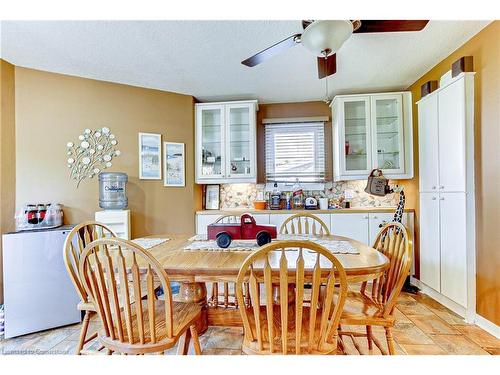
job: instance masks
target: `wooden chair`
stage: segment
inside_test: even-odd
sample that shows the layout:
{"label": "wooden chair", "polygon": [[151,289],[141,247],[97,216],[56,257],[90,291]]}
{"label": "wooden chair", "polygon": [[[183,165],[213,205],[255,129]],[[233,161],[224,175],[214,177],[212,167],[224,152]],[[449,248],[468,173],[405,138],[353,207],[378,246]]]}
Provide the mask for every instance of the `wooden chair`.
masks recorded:
{"label": "wooden chair", "polygon": [[[183,336],[183,342],[179,346],[179,353],[187,354],[188,345],[192,335],[195,353],[202,354],[195,324],[201,318],[201,307],[195,303],[173,302],[169,278],[158,261],[140,246],[130,241],[117,238],[109,239],[99,239],[86,246],[82,255],[79,267],[80,278],[85,289],[96,309],[102,324],[102,329],[98,337],[101,343],[108,349],[108,353],[116,352],[127,354],[163,353],[167,349],[172,348]],[[159,280],[164,291],[164,299],[160,300],[155,297],[154,279]],[[129,292],[129,279],[134,287]],[[147,293],[143,298],[142,289],[147,289]]]}
{"label": "wooden chair", "polygon": [[373,246],[390,259],[390,266],[382,275],[370,283],[364,282],[358,292],[349,291],[341,319],[341,325],[361,325],[366,326],[366,334],[361,332],[351,332],[340,330],[339,336],[351,336],[352,340],[356,337],[366,337],[368,341],[368,347],[371,351],[374,342],[383,355],[387,353],[372,333],[372,326],[381,326],[385,328],[386,337],[389,354],[394,354],[394,343],[391,329],[395,322],[394,311],[397,300],[410,269],[412,258],[412,240],[406,227],[399,223],[393,222],[385,225],[378,234]]}
{"label": "wooden chair", "polygon": [[89,301],[88,296],[80,280],[78,270],[81,255],[86,245],[97,239],[107,237],[116,237],[115,232],[105,225],[94,221],[88,221],[78,225],[71,230],[66,239],[64,245],[64,250],[63,254],[66,268],[76,290],[80,298],[80,302],[77,306],[78,310],[85,312],[80,334],[79,341],[75,354],[81,354],[84,345],[97,337],[97,333],[94,333],[87,338],[87,334],[91,318],[96,314],[93,304]]}
{"label": "wooden chair", "polygon": [[[337,330],[347,291],[347,283],[345,270],[333,254],[325,248],[310,241],[279,241],[264,246],[247,257],[240,269],[236,282],[236,292],[244,328],[243,351],[248,354],[335,354],[337,349]],[[304,302],[304,283],[312,283],[312,297],[307,306]],[[250,284],[250,307],[244,306],[244,283]],[[276,285],[279,292],[278,303],[273,296],[273,289]],[[326,285],[326,292],[321,298],[319,292],[322,285]]]}
{"label": "wooden chair", "polygon": [[[223,289],[220,294],[219,289],[219,282],[212,282],[212,293],[210,303],[211,307],[221,307],[226,308],[230,307],[237,308],[238,304],[236,297],[234,293],[234,283],[230,283],[226,282],[221,283],[223,287]],[[214,223],[239,223],[241,216],[239,215],[225,215],[218,218]]]}
{"label": "wooden chair", "polygon": [[280,234],[301,234],[324,235],[330,235],[329,229],[325,223],[320,219],[316,216],[312,214],[306,213],[299,213],[290,217],[284,221],[280,228]]}

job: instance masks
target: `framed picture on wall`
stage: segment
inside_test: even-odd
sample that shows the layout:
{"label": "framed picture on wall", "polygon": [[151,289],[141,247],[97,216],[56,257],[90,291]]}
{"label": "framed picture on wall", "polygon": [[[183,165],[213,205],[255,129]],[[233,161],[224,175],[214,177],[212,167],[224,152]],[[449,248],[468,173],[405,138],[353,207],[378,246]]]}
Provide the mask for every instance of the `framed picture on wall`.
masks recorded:
{"label": "framed picture on wall", "polygon": [[205,209],[210,210],[217,210],[219,209],[220,201],[220,185],[206,185],[205,194]]}
{"label": "framed picture on wall", "polygon": [[185,147],[184,143],[164,142],[164,148],[163,146],[164,154],[164,186],[181,187],[185,186]]}
{"label": "framed picture on wall", "polygon": [[139,179],[161,180],[161,175],[162,171],[161,164],[161,134],[139,133]]}

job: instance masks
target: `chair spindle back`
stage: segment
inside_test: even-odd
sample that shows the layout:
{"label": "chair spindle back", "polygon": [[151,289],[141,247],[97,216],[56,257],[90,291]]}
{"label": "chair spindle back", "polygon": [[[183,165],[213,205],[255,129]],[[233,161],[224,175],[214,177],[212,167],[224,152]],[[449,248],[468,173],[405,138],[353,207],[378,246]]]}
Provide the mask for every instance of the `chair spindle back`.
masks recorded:
{"label": "chair spindle back", "polygon": [[[166,337],[171,338],[173,334],[172,296],[168,276],[157,261],[145,250],[138,245],[130,241],[116,238],[112,239],[99,239],[86,246],[81,258],[79,269],[80,278],[85,289],[94,304],[102,322],[105,338],[112,341],[126,344],[141,346],[147,345],[152,346],[158,342],[156,337]],[[164,301],[156,301],[155,294],[155,280],[159,280],[164,292]],[[165,326],[159,326],[157,317],[160,313],[165,314]],[[164,302],[164,309],[159,307],[161,302]]]}
{"label": "chair spindle back", "polygon": [[324,235],[330,235],[329,229],[326,225],[321,219],[316,216],[312,214],[302,213],[293,215],[284,221],[280,228],[280,234],[289,234]]}
{"label": "chair spindle back", "polygon": [[[250,341],[257,342],[259,351],[266,354],[276,353],[293,354],[320,352],[327,343],[336,345],[338,325],[347,293],[347,284],[345,270],[335,256],[325,248],[310,241],[278,241],[264,246],[249,256],[241,266],[236,283],[236,293],[244,327],[244,333]],[[250,307],[246,307],[244,301],[244,283],[249,283],[250,295]],[[304,299],[304,286],[307,282],[312,285],[310,301]],[[273,288],[279,289],[279,303],[273,299]],[[265,295],[265,305],[261,306],[261,290]],[[255,332],[251,328],[250,321],[255,325]],[[321,286],[325,288],[325,293],[320,293]]]}
{"label": "chair spindle back", "polygon": [[[378,278],[373,280],[371,290],[371,299],[384,306],[384,316],[388,316],[392,314],[394,308],[398,297],[401,291],[411,266],[412,258],[412,240],[407,229],[403,224],[396,222],[392,222],[387,224],[382,228],[374,242],[373,247],[386,256],[390,262],[389,268]],[[363,283],[361,291],[365,294],[367,283]]]}
{"label": "chair spindle back", "polygon": [[102,238],[111,238],[116,237],[116,233],[111,229],[105,225],[94,221],[87,221],[75,226],[70,232],[66,238],[64,245],[63,254],[66,268],[75,287],[82,301],[87,303],[88,299],[88,296],[79,278],[79,266],[81,254],[82,254],[85,247],[92,241]]}

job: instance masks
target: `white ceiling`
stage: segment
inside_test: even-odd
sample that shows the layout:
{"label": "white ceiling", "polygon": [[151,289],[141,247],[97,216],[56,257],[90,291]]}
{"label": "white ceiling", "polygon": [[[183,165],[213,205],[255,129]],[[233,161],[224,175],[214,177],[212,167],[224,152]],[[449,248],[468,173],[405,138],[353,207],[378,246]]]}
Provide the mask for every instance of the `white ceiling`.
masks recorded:
{"label": "white ceiling", "polygon": [[[285,102],[319,100],[324,97],[324,81],[317,78],[316,59],[304,47],[296,46],[254,68],[243,66],[240,62],[251,55],[301,30],[300,21],[2,21],[1,26],[1,57],[18,66],[193,95],[201,101],[244,99],[254,98],[262,102]],[[337,73],[329,78],[330,94],[363,92],[406,88],[431,68],[487,25],[490,21],[431,21],[423,31],[406,33],[354,34],[343,46],[337,56]]]}

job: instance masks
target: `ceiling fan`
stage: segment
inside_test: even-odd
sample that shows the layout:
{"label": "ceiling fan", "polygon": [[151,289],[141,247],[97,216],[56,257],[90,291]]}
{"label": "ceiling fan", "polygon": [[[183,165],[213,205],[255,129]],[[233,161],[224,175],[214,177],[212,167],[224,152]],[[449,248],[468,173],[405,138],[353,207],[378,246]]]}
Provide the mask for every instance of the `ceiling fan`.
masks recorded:
{"label": "ceiling fan", "polygon": [[420,31],[425,27],[429,20],[318,20],[302,20],[302,26],[304,30],[302,34],[297,33],[289,37],[242,61],[242,64],[251,67],[255,66],[285,50],[298,44],[302,45],[308,50],[317,56],[318,70],[319,79],[330,76],[336,72],[336,53],[347,39],[354,33],[372,33],[387,32]]}

